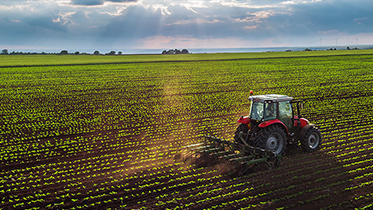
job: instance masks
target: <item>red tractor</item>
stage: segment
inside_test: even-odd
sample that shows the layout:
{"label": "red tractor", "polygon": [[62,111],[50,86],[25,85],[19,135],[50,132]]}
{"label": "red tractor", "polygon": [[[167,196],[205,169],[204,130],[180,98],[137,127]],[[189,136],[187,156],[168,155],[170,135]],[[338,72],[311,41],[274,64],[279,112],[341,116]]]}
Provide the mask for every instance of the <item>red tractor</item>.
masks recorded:
{"label": "red tractor", "polygon": [[248,170],[254,165],[261,163],[267,163],[270,168],[279,164],[283,154],[288,144],[298,145],[300,143],[304,151],[308,152],[312,152],[319,149],[322,139],[320,131],[306,119],[301,117],[300,112],[303,108],[303,102],[300,100],[295,100],[291,97],[284,95],[270,94],[253,96],[251,90],[249,99],[251,102],[251,106],[249,116],[241,116],[238,121],[240,124],[236,130],[234,137],[234,141],[230,141],[213,136],[207,135],[204,142],[199,144],[189,145],[200,157],[216,157],[244,165],[244,171]]}
{"label": "red tractor", "polygon": [[240,124],[236,130],[234,138],[237,144],[244,145],[248,145],[275,152],[277,154],[283,154],[286,148],[287,144],[296,144],[300,143],[304,151],[311,152],[319,149],[321,142],[321,134],[314,124],[310,124],[309,121],[301,116],[299,111],[303,109],[303,102],[299,100],[295,100],[291,97],[285,95],[270,94],[266,95],[262,95],[250,96],[251,106],[249,116],[241,116],[238,121]]}

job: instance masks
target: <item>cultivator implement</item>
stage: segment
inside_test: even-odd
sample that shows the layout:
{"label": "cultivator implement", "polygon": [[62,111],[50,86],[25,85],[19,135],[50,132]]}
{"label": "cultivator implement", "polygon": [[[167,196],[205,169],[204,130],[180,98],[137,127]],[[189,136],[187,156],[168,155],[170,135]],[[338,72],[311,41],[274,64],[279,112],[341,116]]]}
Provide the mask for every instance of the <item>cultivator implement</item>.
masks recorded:
{"label": "cultivator implement", "polygon": [[282,156],[275,153],[276,152],[266,150],[258,147],[254,147],[249,145],[244,145],[231,141],[219,138],[214,136],[206,135],[204,138],[204,142],[197,144],[190,145],[188,146],[193,152],[196,156],[198,156],[202,158],[208,156],[217,159],[217,158],[223,160],[233,163],[237,166],[239,166],[242,168],[242,172],[245,172],[254,166],[263,163],[265,163],[268,167],[270,169],[276,166],[280,163]]}

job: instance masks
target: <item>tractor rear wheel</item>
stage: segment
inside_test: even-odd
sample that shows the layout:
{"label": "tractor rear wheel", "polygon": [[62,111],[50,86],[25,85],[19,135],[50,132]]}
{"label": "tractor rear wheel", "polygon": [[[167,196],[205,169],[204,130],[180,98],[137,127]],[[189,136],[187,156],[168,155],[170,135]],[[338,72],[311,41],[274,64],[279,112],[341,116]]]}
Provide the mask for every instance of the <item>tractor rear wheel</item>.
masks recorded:
{"label": "tractor rear wheel", "polygon": [[301,145],[304,151],[307,152],[312,152],[318,150],[320,146],[321,142],[321,132],[315,127],[310,127],[304,136],[304,138],[299,141],[301,141]]}
{"label": "tractor rear wheel", "polygon": [[273,125],[260,130],[260,131],[256,139],[255,138],[254,146],[258,147],[275,152],[277,154],[283,154],[286,148],[287,143],[287,139],[286,134],[282,128],[278,125]]}
{"label": "tractor rear wheel", "polygon": [[244,144],[241,139],[240,136],[244,138],[246,140],[248,134],[248,130],[249,130],[247,125],[243,123],[241,123],[237,128],[235,132],[234,138],[235,142],[242,144]]}

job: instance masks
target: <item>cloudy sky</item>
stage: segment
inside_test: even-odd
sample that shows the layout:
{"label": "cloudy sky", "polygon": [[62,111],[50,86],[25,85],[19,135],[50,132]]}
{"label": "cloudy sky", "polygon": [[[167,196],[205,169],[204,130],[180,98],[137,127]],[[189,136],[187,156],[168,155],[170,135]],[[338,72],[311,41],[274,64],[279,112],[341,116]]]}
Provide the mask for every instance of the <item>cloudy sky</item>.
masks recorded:
{"label": "cloudy sky", "polygon": [[373,0],[367,0],[195,0],[45,0],[0,0],[0,49],[16,50],[21,49],[39,49],[43,50],[54,49],[122,49],[218,48],[280,47],[303,46],[317,46],[354,45],[373,44]]}

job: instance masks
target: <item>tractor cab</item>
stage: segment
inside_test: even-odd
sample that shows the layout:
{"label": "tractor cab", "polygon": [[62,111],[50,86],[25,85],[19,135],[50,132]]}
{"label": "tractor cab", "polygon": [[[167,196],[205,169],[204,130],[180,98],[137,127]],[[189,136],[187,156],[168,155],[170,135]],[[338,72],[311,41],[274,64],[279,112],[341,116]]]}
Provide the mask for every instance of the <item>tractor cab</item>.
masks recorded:
{"label": "tractor cab", "polygon": [[290,102],[294,98],[283,95],[271,94],[267,95],[264,95],[250,96],[249,99],[251,102],[250,118],[256,120],[262,121],[262,120],[266,121],[267,120],[275,119],[279,116],[279,112],[280,110],[282,115],[283,114],[287,113],[291,115],[292,113]]}
{"label": "tractor cab", "polygon": [[303,101],[294,101],[293,98],[285,95],[271,94],[266,95],[262,95],[250,96],[249,99],[251,102],[251,106],[250,112],[248,117],[251,121],[255,121],[259,123],[267,121],[276,120],[276,119],[283,123],[283,124],[289,132],[293,132],[294,119],[301,119],[300,111],[303,107]]}
{"label": "tractor cab", "polygon": [[234,139],[238,143],[254,146],[273,151],[277,154],[283,154],[287,144],[297,144],[300,142],[305,151],[313,151],[318,149],[321,141],[321,134],[314,124],[310,124],[309,121],[301,116],[300,112],[303,108],[303,101],[299,100],[295,100],[291,97],[284,95],[275,94],[259,95],[253,95],[251,91],[250,94],[249,101],[251,101],[249,116],[242,116],[237,120],[240,124],[235,133]]}

